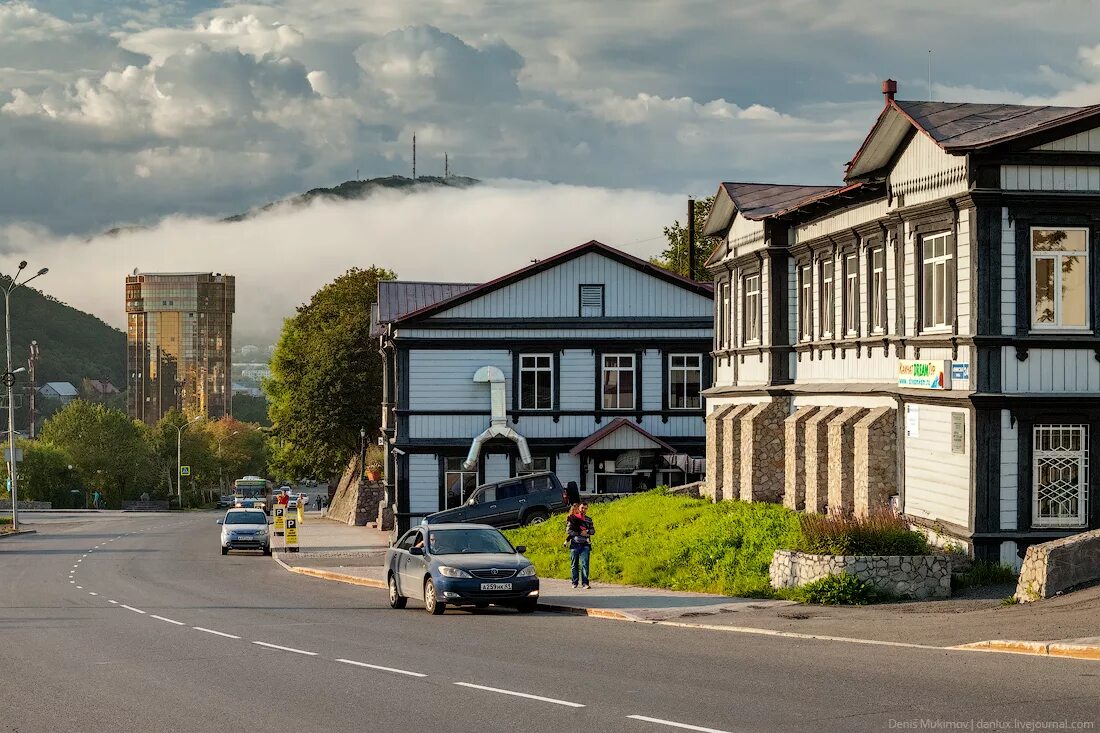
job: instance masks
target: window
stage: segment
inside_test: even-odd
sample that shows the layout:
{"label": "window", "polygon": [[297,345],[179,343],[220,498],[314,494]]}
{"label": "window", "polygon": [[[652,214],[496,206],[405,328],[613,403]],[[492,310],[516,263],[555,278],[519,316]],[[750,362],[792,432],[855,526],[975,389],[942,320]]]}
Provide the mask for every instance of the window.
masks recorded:
{"label": "window", "polygon": [[701,409],[702,355],[672,354],[669,357],[669,400],[668,404],[670,409]]}
{"label": "window", "polygon": [[845,335],[858,335],[860,321],[859,304],[858,255],[854,253],[845,256],[844,263],[845,288],[844,293],[844,313]]}
{"label": "window", "polygon": [[720,297],[717,305],[718,311],[716,339],[720,349],[726,349],[730,347],[732,343],[732,328],[730,302],[731,283],[727,281],[720,284],[719,287]]}
{"label": "window", "polygon": [[832,338],[835,320],[834,262],[831,258],[821,263],[821,290],[820,337],[825,338]]}
{"label": "window", "polygon": [[539,472],[550,471],[550,460],[549,456],[533,456],[531,466],[525,468],[522,464],[518,464],[517,476],[523,476]]}
{"label": "window", "polygon": [[870,277],[869,281],[870,297],[869,309],[870,317],[870,332],[875,333],[883,333],[886,329],[886,284],[885,251],[882,246],[869,249],[869,255]]}
{"label": "window", "polygon": [[548,410],[553,408],[553,394],[552,379],[553,375],[552,356],[548,354],[525,355],[519,356],[520,370],[519,388],[520,392],[519,408],[525,410]]}
{"label": "window", "polygon": [[1083,527],[1087,524],[1088,454],[1088,427],[1084,425],[1036,425],[1033,429],[1033,486],[1032,525],[1038,527]]}
{"label": "window", "polygon": [[799,268],[799,279],[800,295],[798,303],[799,313],[799,339],[805,341],[813,340],[813,300],[811,266],[804,266]]}
{"label": "window", "polygon": [[1088,229],[1053,229],[1031,228],[1032,293],[1033,306],[1032,325],[1037,328],[1086,328],[1089,324],[1088,293]]}
{"label": "window", "polygon": [[744,323],[743,330],[745,343],[759,343],[761,336],[760,311],[760,301],[761,295],[760,290],[761,278],[760,273],[744,276],[744,314],[743,319]]}
{"label": "window", "polygon": [[581,284],[579,287],[579,315],[582,317],[602,317],[604,314],[604,286],[601,284]]}
{"label": "window", "polygon": [[635,408],[635,355],[604,355],[602,366],[602,409],[619,410],[629,410]]}
{"label": "window", "polygon": [[953,256],[950,249],[948,232],[922,238],[922,277],[923,283],[922,314],[922,327],[926,329],[944,328],[952,325],[954,316]]}
{"label": "window", "polygon": [[444,488],[446,492],[446,508],[452,508],[462,505],[477,486],[479,482],[477,471],[463,469],[464,457],[445,457]]}

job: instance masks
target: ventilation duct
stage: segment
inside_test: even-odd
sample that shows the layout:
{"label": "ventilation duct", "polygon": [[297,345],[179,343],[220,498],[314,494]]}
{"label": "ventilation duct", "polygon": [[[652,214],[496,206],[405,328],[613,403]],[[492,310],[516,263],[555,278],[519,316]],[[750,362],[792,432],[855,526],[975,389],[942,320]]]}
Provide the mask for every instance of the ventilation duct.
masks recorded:
{"label": "ventilation duct", "polygon": [[506,382],[502,372],[498,367],[486,366],[477,370],[472,381],[476,383],[488,383],[490,387],[491,417],[490,426],[473,440],[468,456],[463,465],[464,470],[474,470],[483,444],[495,437],[503,437],[513,441],[517,444],[521,462],[526,466],[531,465],[532,459],[526,439],[507,425],[506,404]]}

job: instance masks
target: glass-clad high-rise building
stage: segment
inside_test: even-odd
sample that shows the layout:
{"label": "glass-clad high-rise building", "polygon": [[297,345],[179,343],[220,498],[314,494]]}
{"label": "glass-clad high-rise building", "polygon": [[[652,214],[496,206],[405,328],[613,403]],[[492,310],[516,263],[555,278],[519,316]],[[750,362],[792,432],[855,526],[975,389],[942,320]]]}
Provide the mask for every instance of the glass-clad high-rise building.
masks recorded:
{"label": "glass-clad high-rise building", "polygon": [[166,412],[174,407],[191,414],[217,419],[231,413],[231,338],[235,296],[235,278],[229,275],[206,273],[136,273],[126,278],[125,296],[128,326],[128,408],[131,417],[153,425]]}

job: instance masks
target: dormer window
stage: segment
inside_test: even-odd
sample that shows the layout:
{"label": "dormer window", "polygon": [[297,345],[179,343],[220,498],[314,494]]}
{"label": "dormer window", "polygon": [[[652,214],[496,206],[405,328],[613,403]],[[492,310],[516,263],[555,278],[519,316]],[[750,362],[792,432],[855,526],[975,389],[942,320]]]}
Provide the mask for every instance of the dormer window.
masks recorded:
{"label": "dormer window", "polygon": [[604,284],[581,284],[579,287],[579,313],[580,317],[604,317]]}

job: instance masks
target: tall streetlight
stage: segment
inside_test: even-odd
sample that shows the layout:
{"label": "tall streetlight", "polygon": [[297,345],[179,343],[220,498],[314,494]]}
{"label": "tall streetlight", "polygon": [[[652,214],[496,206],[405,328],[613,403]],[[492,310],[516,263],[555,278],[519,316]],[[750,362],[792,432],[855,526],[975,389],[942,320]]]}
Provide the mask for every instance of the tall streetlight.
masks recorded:
{"label": "tall streetlight", "polygon": [[182,431],[187,427],[202,420],[204,416],[199,416],[176,428],[177,432],[177,495],[179,507],[182,511],[182,473],[181,450],[181,441]]}
{"label": "tall streetlight", "polygon": [[21,285],[25,285],[36,278],[48,273],[48,268],[42,268],[34,275],[20,283],[19,277],[27,266],[28,262],[24,260],[19,263],[16,275],[7,277],[7,283],[1,286],[4,292],[6,339],[6,372],[4,376],[4,382],[7,389],[8,406],[9,454],[9,473],[11,484],[12,516],[12,525],[14,530],[18,530],[17,487],[17,466],[14,400],[15,373],[12,368],[11,323],[10,313],[11,309],[10,298],[13,291]]}

